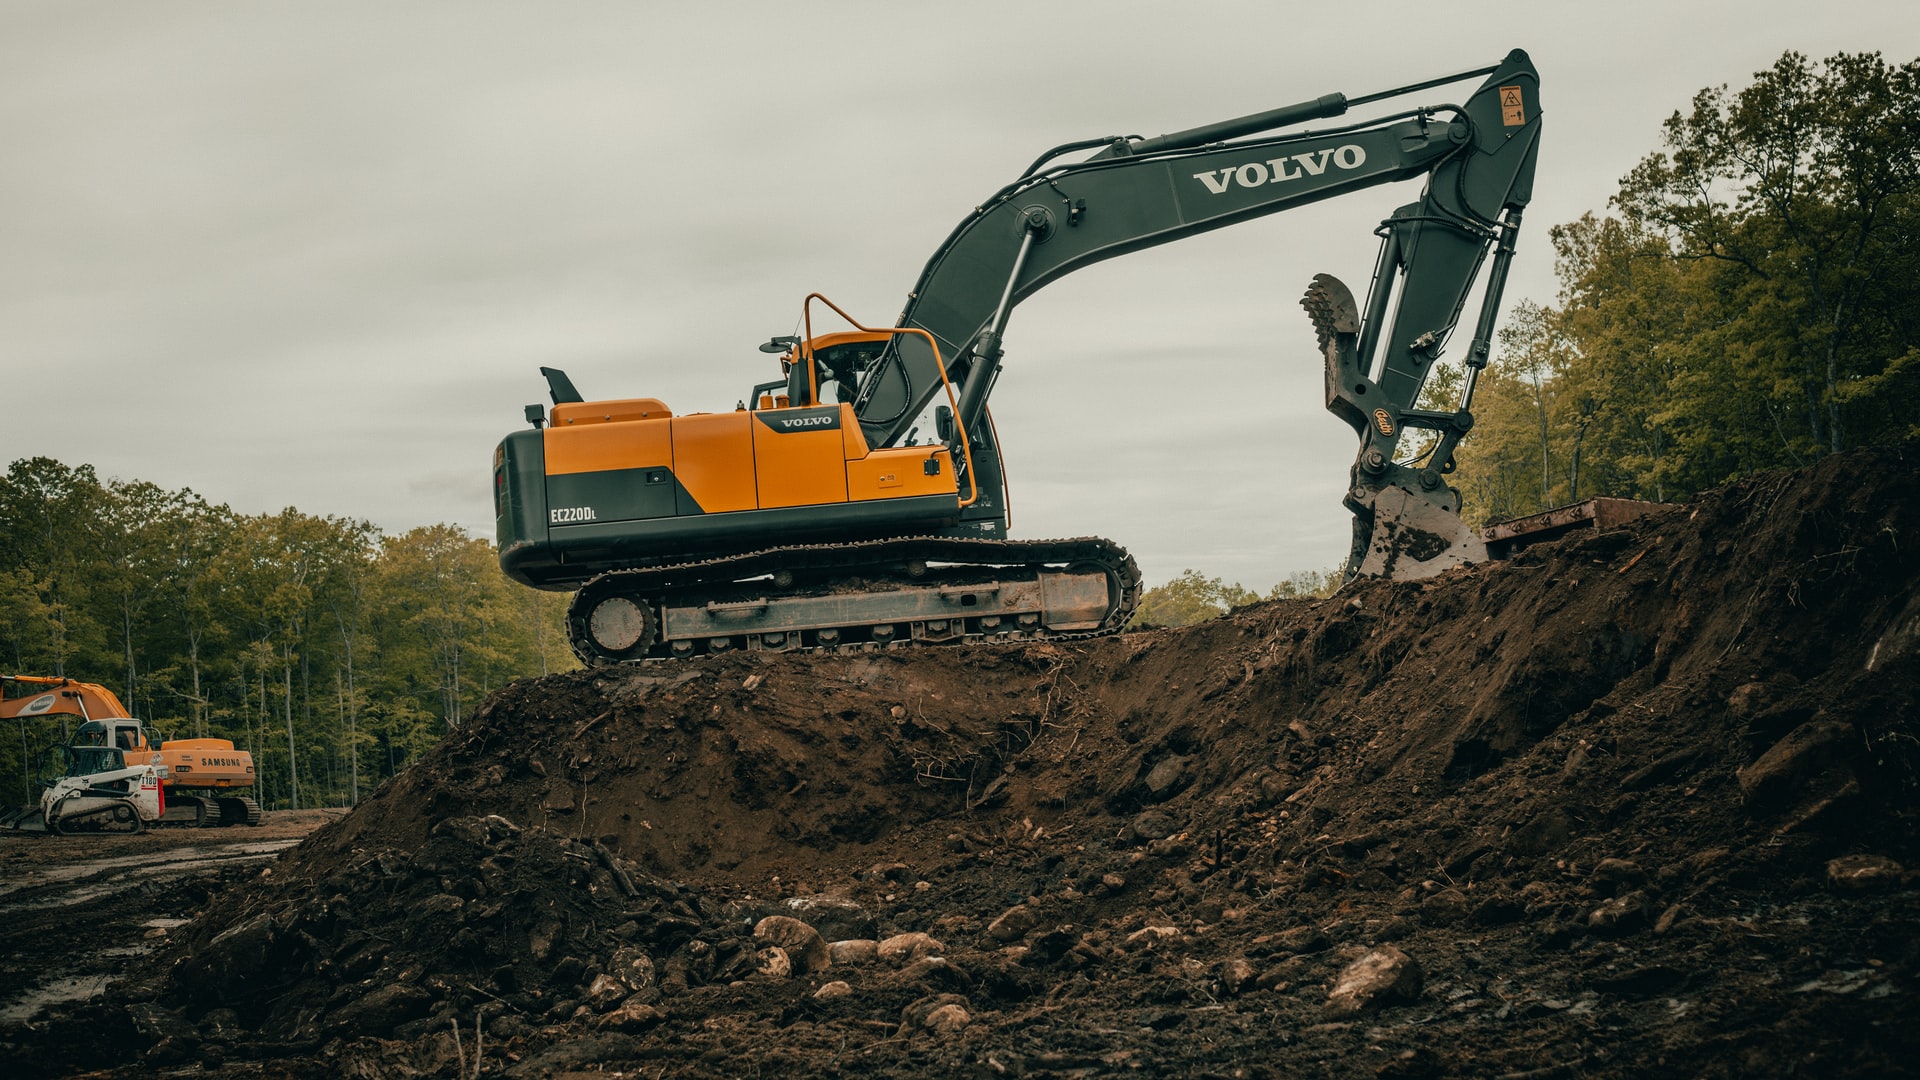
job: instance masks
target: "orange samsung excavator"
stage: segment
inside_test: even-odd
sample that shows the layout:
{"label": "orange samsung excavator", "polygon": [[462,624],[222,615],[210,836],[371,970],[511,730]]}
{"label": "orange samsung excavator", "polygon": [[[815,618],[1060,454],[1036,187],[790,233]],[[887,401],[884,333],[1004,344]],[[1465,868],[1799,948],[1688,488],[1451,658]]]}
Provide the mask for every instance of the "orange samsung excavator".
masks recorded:
{"label": "orange samsung excavator", "polygon": [[117,697],[103,686],[63,678],[0,675],[0,720],[68,715],[81,721],[67,740],[48,749],[59,775],[42,780],[46,789],[40,803],[0,817],[0,826],[29,832],[134,831],[158,823],[208,826],[262,823],[263,813],[255,799],[234,792],[254,786],[256,777],[251,755],[226,739],[204,738],[163,741],[154,746],[140,721],[132,718]]}

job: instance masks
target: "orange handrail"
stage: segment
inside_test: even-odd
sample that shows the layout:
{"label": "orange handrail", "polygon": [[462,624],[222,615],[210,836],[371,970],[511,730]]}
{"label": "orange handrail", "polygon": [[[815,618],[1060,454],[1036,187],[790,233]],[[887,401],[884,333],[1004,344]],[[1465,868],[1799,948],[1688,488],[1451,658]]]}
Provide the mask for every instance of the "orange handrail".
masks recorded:
{"label": "orange handrail", "polygon": [[978,485],[971,454],[970,442],[938,344],[931,334],[923,329],[906,327],[872,328],[863,325],[823,295],[816,292],[808,294],[803,304],[803,323],[805,334],[801,347],[801,357],[807,364],[811,398],[818,401],[817,368],[812,359],[811,303],[816,299],[830,308],[850,325],[862,332],[892,335],[917,335],[925,339],[932,349],[958,430],[970,487],[970,496],[957,504],[964,509],[978,500]]}

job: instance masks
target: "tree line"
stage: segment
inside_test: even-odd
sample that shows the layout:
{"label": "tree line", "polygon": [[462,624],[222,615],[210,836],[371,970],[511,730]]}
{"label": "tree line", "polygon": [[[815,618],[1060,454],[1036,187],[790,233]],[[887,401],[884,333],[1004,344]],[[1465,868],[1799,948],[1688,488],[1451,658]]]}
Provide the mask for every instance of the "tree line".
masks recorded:
{"label": "tree line", "polygon": [[[350,805],[451,731],[483,696],[514,678],[576,667],[560,624],[566,596],[524,588],[499,572],[492,543],[445,524],[388,535],[367,521],[299,513],[243,515],[186,489],[171,492],[145,481],[100,480],[93,469],[41,457],[14,461],[0,481],[0,672],[67,677],[108,686],[132,713],[169,738],[219,737],[252,752],[259,778],[255,797],[275,808]],[[40,718],[0,741],[0,788],[31,802],[42,748],[64,734],[59,719]]]}
{"label": "tree line", "polygon": [[[1790,51],[1743,89],[1707,88],[1664,123],[1661,148],[1623,177],[1605,215],[1589,214],[1551,230],[1560,290],[1556,306],[1521,303],[1506,321],[1496,359],[1481,379],[1472,405],[1478,423],[1461,450],[1455,482],[1477,521],[1519,515],[1601,494],[1671,502],[1760,469],[1796,467],[1850,447],[1920,435],[1920,60],[1891,66],[1877,54],[1839,54],[1817,63]],[[1427,403],[1451,409],[1458,378],[1434,380]]]}
{"label": "tree line", "polygon": [[1219,617],[1237,608],[1265,600],[1323,598],[1332,595],[1343,582],[1342,570],[1336,567],[1324,570],[1295,572],[1262,594],[1237,583],[1226,583],[1222,577],[1208,577],[1198,570],[1189,567],[1165,583],[1145,591],[1128,627],[1134,629],[1183,627]]}

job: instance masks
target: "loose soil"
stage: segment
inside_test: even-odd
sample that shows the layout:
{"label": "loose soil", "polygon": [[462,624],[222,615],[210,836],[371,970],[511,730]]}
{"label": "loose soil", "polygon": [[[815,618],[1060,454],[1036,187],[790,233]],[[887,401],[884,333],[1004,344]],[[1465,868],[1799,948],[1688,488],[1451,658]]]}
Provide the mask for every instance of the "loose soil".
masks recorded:
{"label": "loose soil", "polygon": [[[0,1028],[0,1055],[40,1074],[259,1076],[927,1076],[1908,1076],[1920,1044],[1912,1018],[1920,985],[1920,707],[1920,443],[1745,481],[1614,531],[1573,536],[1425,583],[1364,583],[1326,600],[1258,604],[1204,625],[1092,641],[822,655],[743,655],[690,664],[595,670],[520,682],[492,696],[426,759],[265,867],[216,867],[56,909],[54,881],[0,895],[12,924],[9,987],[44,978],[87,941],[144,941],[142,919],[180,916],[108,991]],[[0,858],[40,864],[115,852],[47,838],[0,843]]]}

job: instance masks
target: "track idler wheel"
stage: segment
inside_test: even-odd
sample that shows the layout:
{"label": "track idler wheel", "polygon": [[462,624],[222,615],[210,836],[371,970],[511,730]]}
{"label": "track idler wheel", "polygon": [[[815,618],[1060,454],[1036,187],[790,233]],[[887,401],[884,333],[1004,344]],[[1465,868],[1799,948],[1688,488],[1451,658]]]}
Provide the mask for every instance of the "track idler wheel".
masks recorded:
{"label": "track idler wheel", "polygon": [[567,627],[570,641],[577,655],[589,665],[608,665],[644,658],[657,637],[659,620],[649,605],[632,597],[615,593],[595,593],[590,587],[579,594],[568,610]]}

